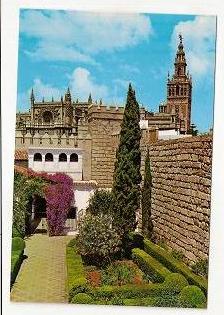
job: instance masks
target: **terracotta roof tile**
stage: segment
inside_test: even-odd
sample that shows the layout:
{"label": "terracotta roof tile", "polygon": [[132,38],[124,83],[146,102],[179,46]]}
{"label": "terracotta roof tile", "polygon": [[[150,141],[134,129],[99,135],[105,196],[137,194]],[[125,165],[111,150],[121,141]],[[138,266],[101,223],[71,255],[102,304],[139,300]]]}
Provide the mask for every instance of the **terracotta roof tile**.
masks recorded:
{"label": "terracotta roof tile", "polygon": [[28,154],[27,149],[21,148],[22,149],[17,149],[15,150],[15,154],[14,156],[15,160],[28,160]]}

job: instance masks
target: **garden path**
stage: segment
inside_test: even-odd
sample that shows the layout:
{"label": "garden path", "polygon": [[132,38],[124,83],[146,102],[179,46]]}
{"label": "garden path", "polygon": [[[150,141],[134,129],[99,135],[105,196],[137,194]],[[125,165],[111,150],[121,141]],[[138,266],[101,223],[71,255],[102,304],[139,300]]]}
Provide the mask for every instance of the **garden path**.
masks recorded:
{"label": "garden path", "polygon": [[11,301],[20,302],[42,302],[67,303],[67,297],[65,285],[66,277],[66,261],[65,257],[66,253],[66,245],[70,239],[74,238],[74,236],[66,236],[48,237],[47,235],[39,234],[35,234],[26,240],[26,245],[25,254],[29,257],[24,260],[11,292]]}

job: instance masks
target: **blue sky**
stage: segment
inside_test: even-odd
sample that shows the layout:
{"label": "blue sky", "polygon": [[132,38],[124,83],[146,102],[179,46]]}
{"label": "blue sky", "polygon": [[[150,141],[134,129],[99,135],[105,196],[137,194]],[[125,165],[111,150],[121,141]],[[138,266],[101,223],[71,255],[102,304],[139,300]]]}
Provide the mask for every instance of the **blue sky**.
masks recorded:
{"label": "blue sky", "polygon": [[17,107],[19,111],[29,110],[29,96],[32,86],[37,100],[47,99],[59,99],[69,85],[74,99],[87,100],[90,91],[94,100],[102,98],[104,103],[114,105],[122,105],[125,101],[128,83],[131,82],[135,88],[138,101],[151,111],[157,111],[160,103],[166,99],[166,86],[167,72],[173,73],[173,64],[178,42],[178,34],[182,32],[189,72],[193,78],[192,120],[202,133],[212,127],[213,115],[215,52],[216,24],[216,18],[211,16],[170,15],[148,14],[118,14],[47,10],[27,10],[20,11],[19,55],[18,74],[18,92]]}

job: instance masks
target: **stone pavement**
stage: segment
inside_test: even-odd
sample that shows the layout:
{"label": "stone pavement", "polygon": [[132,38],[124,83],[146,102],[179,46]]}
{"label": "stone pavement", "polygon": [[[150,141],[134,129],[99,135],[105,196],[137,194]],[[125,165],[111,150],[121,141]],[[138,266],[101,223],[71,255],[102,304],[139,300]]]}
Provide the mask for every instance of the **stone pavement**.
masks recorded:
{"label": "stone pavement", "polygon": [[74,236],[65,236],[51,237],[41,234],[35,234],[26,240],[26,247],[25,254],[29,257],[24,260],[11,291],[11,301],[18,302],[42,302],[67,303],[67,297],[65,285],[66,277],[66,263],[65,259],[66,249],[66,245],[70,239],[74,238]]}

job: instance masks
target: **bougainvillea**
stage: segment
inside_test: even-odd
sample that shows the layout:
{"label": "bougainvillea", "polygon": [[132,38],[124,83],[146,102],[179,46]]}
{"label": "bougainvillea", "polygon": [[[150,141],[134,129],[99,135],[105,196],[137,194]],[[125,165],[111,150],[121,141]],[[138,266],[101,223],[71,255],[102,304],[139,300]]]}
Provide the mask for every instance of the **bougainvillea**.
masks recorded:
{"label": "bougainvillea", "polygon": [[52,175],[47,175],[47,177],[53,184],[48,186],[45,190],[45,196],[47,208],[46,212],[47,216],[47,220],[49,232],[49,235],[53,236],[56,235],[61,235],[63,232],[68,212],[71,206],[74,199],[73,181],[68,175],[61,173],[57,173]]}

